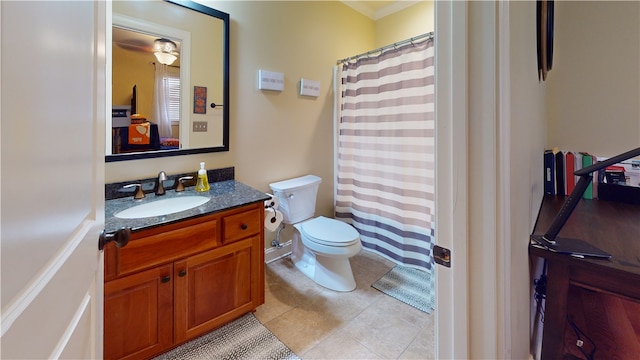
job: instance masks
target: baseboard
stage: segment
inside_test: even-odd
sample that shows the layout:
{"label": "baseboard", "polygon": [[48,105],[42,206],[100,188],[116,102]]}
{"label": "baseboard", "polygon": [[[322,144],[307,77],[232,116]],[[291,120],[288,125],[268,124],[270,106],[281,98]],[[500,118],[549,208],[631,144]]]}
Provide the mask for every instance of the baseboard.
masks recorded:
{"label": "baseboard", "polygon": [[290,240],[281,244],[282,248],[273,247],[265,249],[265,263],[269,263],[289,255],[291,252],[291,247],[292,241]]}

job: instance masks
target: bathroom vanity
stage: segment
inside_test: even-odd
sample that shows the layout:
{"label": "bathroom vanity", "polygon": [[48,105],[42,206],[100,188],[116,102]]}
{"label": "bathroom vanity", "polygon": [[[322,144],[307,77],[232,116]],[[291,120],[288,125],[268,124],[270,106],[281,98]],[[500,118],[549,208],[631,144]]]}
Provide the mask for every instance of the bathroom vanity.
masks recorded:
{"label": "bathroom vanity", "polygon": [[[188,210],[171,214],[139,219],[120,219],[113,215],[135,204],[131,197],[106,200],[106,232],[113,232],[122,227],[131,227],[131,239],[127,245],[119,248],[113,243],[106,244],[104,251],[104,359],[139,359],[152,357],[234,320],[264,303],[264,228],[263,223],[265,194],[233,180],[212,183],[210,192],[197,194],[211,197],[206,204]],[[143,202],[174,197],[196,195],[192,187],[181,193],[169,190],[165,196],[154,198],[153,194],[147,195]]]}

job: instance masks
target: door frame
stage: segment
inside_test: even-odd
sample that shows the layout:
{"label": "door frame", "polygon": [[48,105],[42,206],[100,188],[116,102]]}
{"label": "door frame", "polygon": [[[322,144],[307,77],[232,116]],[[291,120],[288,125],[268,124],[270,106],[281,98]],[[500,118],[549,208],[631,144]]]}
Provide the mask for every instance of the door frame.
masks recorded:
{"label": "door frame", "polygon": [[[512,195],[513,185],[510,181],[513,161],[511,154],[511,47],[510,6],[508,1],[489,2],[435,1],[436,53],[436,211],[437,215],[436,236],[438,245],[451,250],[451,268],[436,266],[436,357],[458,359],[475,357],[492,358],[506,358],[526,352],[526,344],[512,333],[519,325],[518,313],[529,306],[515,302],[512,271],[520,264],[513,264]],[[477,160],[482,158],[482,166],[478,166]]]}
{"label": "door frame", "polygon": [[467,67],[467,3],[460,1],[435,1],[435,25],[436,39],[435,44],[436,128],[436,210],[437,216],[435,234],[438,245],[451,250],[451,269],[436,265],[436,309],[435,314],[436,358],[460,359],[469,357],[469,331],[468,248],[468,155],[467,130],[468,126]]}

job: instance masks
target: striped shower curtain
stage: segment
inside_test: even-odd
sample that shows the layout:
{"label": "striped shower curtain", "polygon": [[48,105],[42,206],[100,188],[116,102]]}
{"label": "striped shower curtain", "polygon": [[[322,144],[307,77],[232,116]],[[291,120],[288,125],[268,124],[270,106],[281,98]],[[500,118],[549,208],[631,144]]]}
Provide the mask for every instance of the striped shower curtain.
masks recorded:
{"label": "striped shower curtain", "polygon": [[363,246],[403,265],[430,270],[433,262],[432,253],[434,230],[435,141],[434,116],[434,44],[433,37],[418,43],[412,43],[386,51],[377,56],[362,58],[354,62],[343,63],[341,71],[340,99],[337,152],[336,217],[352,224],[360,233]]}

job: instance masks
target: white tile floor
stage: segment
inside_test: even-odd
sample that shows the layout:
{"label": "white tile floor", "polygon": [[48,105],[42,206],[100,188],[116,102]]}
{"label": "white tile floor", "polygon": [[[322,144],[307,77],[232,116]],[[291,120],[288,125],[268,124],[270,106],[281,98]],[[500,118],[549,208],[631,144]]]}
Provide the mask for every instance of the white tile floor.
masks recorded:
{"label": "white tile floor", "polygon": [[351,262],[357,285],[356,290],[346,293],[335,292],[321,287],[298,271],[288,256],[266,265],[266,295],[265,304],[259,307],[255,314],[257,318],[302,359],[433,359],[435,351],[434,313],[427,314],[384,294],[369,286],[395,265],[388,260],[363,249]]}

